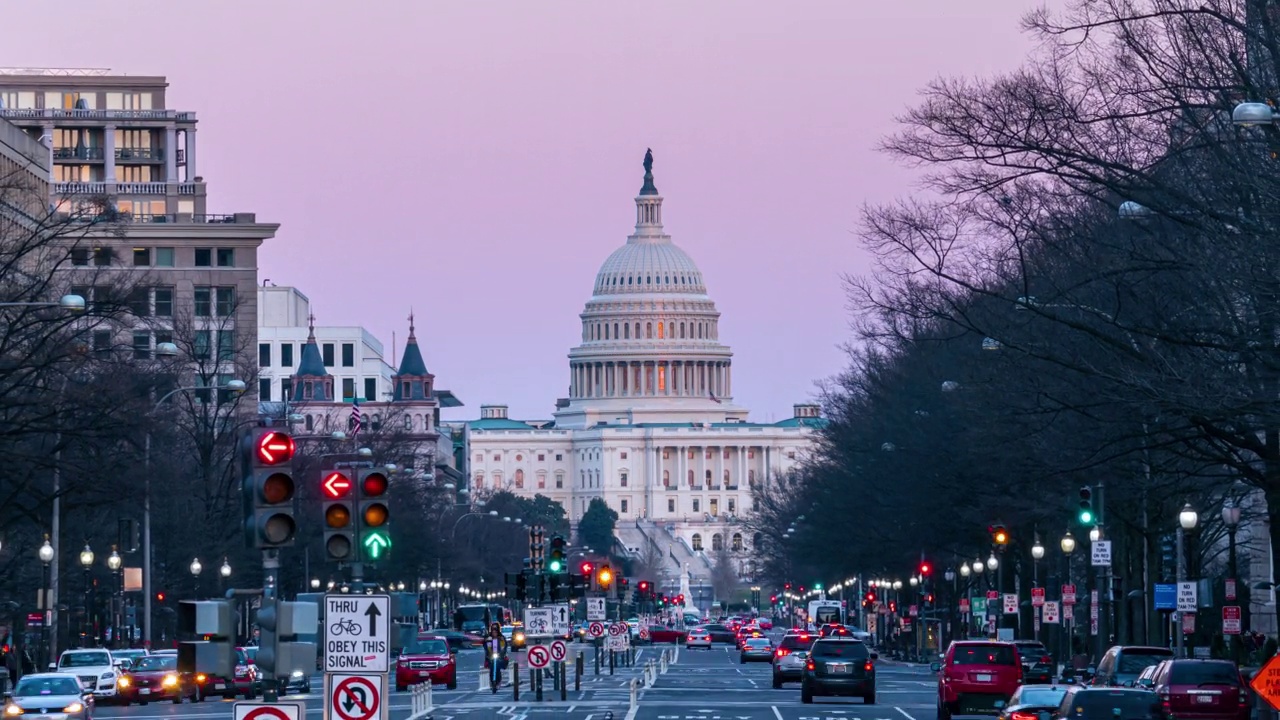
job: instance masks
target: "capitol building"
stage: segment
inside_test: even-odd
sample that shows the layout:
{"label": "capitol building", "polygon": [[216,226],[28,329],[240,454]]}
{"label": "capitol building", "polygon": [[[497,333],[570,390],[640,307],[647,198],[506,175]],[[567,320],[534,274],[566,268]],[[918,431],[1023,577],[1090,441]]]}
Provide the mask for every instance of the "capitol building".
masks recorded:
{"label": "capitol building", "polygon": [[542,494],[563,504],[575,526],[593,498],[602,498],[619,516],[616,532],[619,552],[638,557],[663,557],[668,578],[685,573],[707,578],[718,550],[728,550],[743,578],[750,578],[753,537],[740,521],[753,511],[752,489],[769,484],[801,462],[810,446],[812,430],[822,422],[816,404],[795,404],[793,417],[778,423],[750,422],[747,408],[734,403],[732,349],[721,341],[718,310],[708,294],[700,269],[663,229],[663,200],[654,183],[651,154],[646,154],[644,184],[637,198],[635,232],[603,262],[581,317],[581,342],[569,351],[569,398],[558,400],[553,420],[520,421],[509,418],[505,405],[482,405],[480,418],[468,422],[472,492],[477,499],[501,488],[526,497]]}

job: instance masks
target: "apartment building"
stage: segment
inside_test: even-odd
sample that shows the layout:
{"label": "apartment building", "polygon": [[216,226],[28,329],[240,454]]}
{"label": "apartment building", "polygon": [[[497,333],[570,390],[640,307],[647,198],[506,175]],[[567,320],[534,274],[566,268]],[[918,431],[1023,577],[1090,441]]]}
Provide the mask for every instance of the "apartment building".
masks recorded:
{"label": "apartment building", "polygon": [[17,126],[0,119],[0,204],[8,211],[19,211],[25,215],[39,216],[43,211],[43,198],[48,197],[50,164],[46,149]]}

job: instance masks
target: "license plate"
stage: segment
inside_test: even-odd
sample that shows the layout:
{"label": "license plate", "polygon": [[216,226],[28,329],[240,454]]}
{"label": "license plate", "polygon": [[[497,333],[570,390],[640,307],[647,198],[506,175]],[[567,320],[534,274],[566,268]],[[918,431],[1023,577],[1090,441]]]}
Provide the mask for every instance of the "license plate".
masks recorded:
{"label": "license plate", "polygon": [[1197,695],[1196,698],[1196,702],[1202,704],[1210,704],[1214,702],[1214,697],[1209,695]]}
{"label": "license plate", "polygon": [[222,683],[218,683],[214,685],[214,689],[217,690],[224,690],[226,685]]}
{"label": "license plate", "polygon": [[833,674],[847,674],[850,672],[848,664],[839,663],[841,664],[828,664],[828,670]]}
{"label": "license plate", "polygon": [[992,675],[988,674],[977,674],[974,679],[978,682],[992,682]]}
{"label": "license plate", "polygon": [[139,690],[139,694],[144,695],[149,695],[152,691],[148,688],[142,688]]}
{"label": "license plate", "polygon": [[429,673],[431,672],[423,670],[425,671],[419,671],[419,676],[422,677],[427,677],[431,674]]}

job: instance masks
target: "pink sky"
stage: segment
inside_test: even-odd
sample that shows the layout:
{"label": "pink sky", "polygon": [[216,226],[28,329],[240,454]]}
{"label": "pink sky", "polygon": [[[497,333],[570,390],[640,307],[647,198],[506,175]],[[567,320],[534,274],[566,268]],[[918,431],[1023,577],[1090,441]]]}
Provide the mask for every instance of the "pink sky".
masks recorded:
{"label": "pink sky", "polygon": [[4,65],[109,68],[122,73],[168,76],[170,107],[199,112],[201,173],[210,184],[210,212],[250,211],[283,227],[262,252],[260,276],[308,294],[320,325],[366,325],[390,348],[393,330],[402,348],[407,314],[413,305],[429,369],[468,405],[451,416],[476,418],[480,403],[508,403],[515,417],[550,417],[554,400],[568,393],[567,351],[580,337],[579,317],[600,264],[632,229],[643,153],[652,146],[667,231],[698,263],[722,315],[721,338],[734,349],[734,397],[759,419],[789,417],[791,404],[814,396],[814,382],[841,369],[849,317],[839,274],[866,268],[854,234],[860,204],[911,192],[911,174],[873,149],[922,85],[939,74],[985,75],[1015,67],[1030,47],[1017,26],[1031,0],[794,0],[497,1],[385,0],[316,4],[235,0],[135,0],[126,3],[68,0],[54,13],[41,3],[18,3],[4,9],[7,32]]}

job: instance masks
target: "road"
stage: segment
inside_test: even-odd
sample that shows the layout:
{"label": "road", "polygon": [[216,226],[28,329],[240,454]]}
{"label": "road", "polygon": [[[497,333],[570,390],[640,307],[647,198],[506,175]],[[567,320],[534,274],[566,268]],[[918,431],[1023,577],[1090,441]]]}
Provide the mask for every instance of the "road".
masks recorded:
{"label": "road", "polygon": [[[573,691],[571,666],[567,701],[561,702],[549,679],[544,684],[544,702],[536,702],[528,686],[527,671],[522,667],[523,680],[519,702],[514,700],[509,683],[494,695],[485,684],[482,690],[482,654],[477,650],[459,652],[459,689],[434,688],[435,720],[481,720],[485,718],[513,718],[593,720],[933,720],[935,682],[928,668],[882,662],[878,668],[878,705],[865,706],[860,699],[817,699],[814,705],[801,705],[798,684],[788,684],[778,691],[771,688],[771,666],[767,663],[740,664],[737,651],[720,645],[709,651],[680,649],[678,661],[650,687],[639,690],[637,708],[630,708],[630,680],[642,676],[644,662],[657,658],[661,648],[644,647],[637,651],[636,667],[617,667],[611,677],[606,666],[597,677],[588,651],[581,691]],[[93,716],[98,720],[232,720],[233,701],[175,704],[164,702],[132,707],[99,706]],[[321,680],[313,678],[313,693],[286,698],[305,702],[307,720],[320,720],[323,712]],[[410,713],[410,694],[393,692],[390,699],[390,720],[405,720]],[[571,654],[584,646],[571,644]]]}

